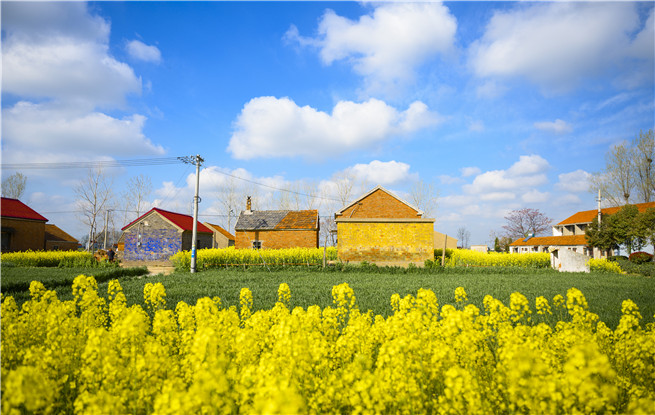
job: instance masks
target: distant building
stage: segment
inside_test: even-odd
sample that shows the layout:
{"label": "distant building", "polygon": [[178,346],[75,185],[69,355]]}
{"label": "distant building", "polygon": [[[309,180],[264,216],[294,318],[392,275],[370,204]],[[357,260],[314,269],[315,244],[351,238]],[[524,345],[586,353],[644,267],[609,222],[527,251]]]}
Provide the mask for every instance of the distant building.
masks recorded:
{"label": "distant building", "polygon": [[[153,208],[123,228],[123,234],[121,238],[124,244],[122,256],[125,261],[154,261],[167,260],[176,253],[183,250],[191,250],[192,244],[193,216],[172,212],[157,208]],[[197,238],[196,245],[197,249],[212,248],[214,231],[197,221]]]}
{"label": "distant building", "polygon": [[487,245],[471,245],[469,249],[473,251],[479,252],[486,253],[490,250],[489,249]]}
{"label": "distant building", "polygon": [[6,198],[2,197],[0,207],[2,237],[1,248],[2,252],[33,250],[77,250],[79,242],[74,238],[53,224],[45,224],[49,220],[17,199]]}
{"label": "distant building", "polygon": [[[623,207],[611,207],[601,209],[582,211],[578,212],[557,224],[552,227],[553,236],[520,238],[510,244],[510,253],[517,253],[542,252],[551,252],[551,248],[564,249],[583,254],[592,257],[604,257],[615,253],[611,250],[605,252],[601,252],[593,249],[588,245],[585,234],[587,228],[600,213],[605,217],[618,212]],[[655,202],[634,204],[638,208],[639,212],[643,212],[650,208],[655,208]]]}
{"label": "distant building", "polygon": [[77,250],[79,245],[79,241],[53,224],[45,224],[45,250],[57,250],[70,251]]}
{"label": "distant building", "polygon": [[235,249],[278,249],[299,247],[310,248],[318,248],[320,224],[318,210],[302,210],[298,211],[288,210],[277,210],[255,211],[251,209],[250,197],[248,197],[245,211],[241,212],[235,226]]}
{"label": "distant building", "polygon": [[450,236],[446,236],[446,235],[440,232],[434,231],[434,249],[444,249],[444,241],[446,238],[446,249],[457,249],[457,245],[458,241],[457,239]]}
{"label": "distant building", "polygon": [[337,226],[338,254],[340,261],[356,261],[423,264],[426,259],[434,260],[434,219],[422,218],[423,212],[381,186],[378,186],[343,208],[334,215]]}
{"label": "distant building", "polygon": [[202,223],[214,232],[213,239],[212,248],[224,248],[235,245],[235,237],[230,233],[218,225],[213,224],[206,222]]}

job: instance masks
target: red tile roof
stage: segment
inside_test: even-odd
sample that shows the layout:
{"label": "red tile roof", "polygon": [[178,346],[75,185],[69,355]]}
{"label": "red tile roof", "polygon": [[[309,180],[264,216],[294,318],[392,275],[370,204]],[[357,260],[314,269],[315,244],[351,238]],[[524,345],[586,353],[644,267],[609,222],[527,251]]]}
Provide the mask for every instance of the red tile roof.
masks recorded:
{"label": "red tile roof", "polygon": [[[167,219],[183,231],[192,231],[193,223],[193,216],[172,212],[157,208],[152,208],[152,209],[121,229],[124,230],[141,220],[153,212],[155,212]],[[213,233],[213,231],[201,223],[197,221],[197,232],[202,233]]]}
{"label": "red tile roof", "polygon": [[46,222],[49,220],[38,213],[20,201],[16,199],[6,198],[2,197],[0,207],[0,214],[2,217],[26,219]]}
{"label": "red tile roof", "polygon": [[207,223],[206,221],[205,225],[211,229],[214,229],[226,237],[230,240],[235,240],[235,237],[230,233],[220,226],[215,224]]}
{"label": "red tile roof", "polygon": [[584,245],[588,245],[585,235],[567,235],[565,236],[533,237],[524,242],[525,238],[518,239],[509,245],[511,246],[563,246]]}
{"label": "red tile roof", "polygon": [[[587,223],[591,223],[598,213],[597,209],[595,210],[591,210],[578,212],[566,219],[559,223],[558,225],[581,224]],[[643,212],[649,208],[655,208],[655,202],[650,202],[648,203],[642,203],[633,205],[638,208],[639,212]],[[610,215],[615,213],[619,211],[623,206],[618,207],[614,207],[606,208],[601,209],[602,214],[606,215]]]}
{"label": "red tile roof", "polygon": [[285,217],[275,226],[275,229],[308,229],[313,230],[318,228],[318,210],[303,210],[301,211],[289,211]]}

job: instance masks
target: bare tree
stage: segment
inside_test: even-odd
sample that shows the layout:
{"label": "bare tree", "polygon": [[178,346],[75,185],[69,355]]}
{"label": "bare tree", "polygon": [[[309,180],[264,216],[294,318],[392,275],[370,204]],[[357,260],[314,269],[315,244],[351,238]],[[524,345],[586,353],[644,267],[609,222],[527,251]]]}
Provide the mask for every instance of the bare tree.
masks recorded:
{"label": "bare tree", "polygon": [[459,227],[457,231],[457,239],[459,240],[461,248],[467,248],[469,247],[470,237],[470,232],[464,227]]}
{"label": "bare tree", "polygon": [[318,183],[314,181],[303,181],[301,188],[303,193],[306,195],[306,208],[311,210],[315,209],[319,210],[321,206],[322,200],[320,196],[320,192],[318,187]]}
{"label": "bare tree", "polygon": [[221,210],[225,213],[226,219],[222,225],[227,225],[225,229],[229,232],[233,232],[233,223],[232,219],[238,217],[237,213],[240,206],[244,203],[245,197],[240,193],[236,179],[230,176],[226,180],[223,186],[219,188],[218,195],[218,200],[221,206]]}
{"label": "bare tree", "polygon": [[320,218],[320,228],[319,243],[322,243],[326,246],[336,246],[336,238],[335,240],[337,226],[335,220],[333,216],[325,216]]}
{"label": "bare tree", "polygon": [[25,191],[26,187],[27,177],[20,173],[21,172],[17,172],[2,181],[1,190],[3,198],[4,197],[16,199],[20,199],[23,195]]}
{"label": "bare tree", "polygon": [[82,220],[89,228],[89,232],[90,238],[94,236],[97,224],[98,216],[105,212],[106,209],[110,208],[110,204],[112,199],[111,180],[107,177],[102,169],[97,168],[89,170],[88,174],[75,188],[75,193],[77,197],[77,206]]}
{"label": "bare tree", "polygon": [[419,180],[412,185],[409,195],[411,203],[420,210],[424,212],[423,217],[429,218],[433,216],[436,210],[438,194],[438,191],[433,183],[427,183],[421,180]]}
{"label": "bare tree", "polygon": [[646,133],[640,132],[633,142],[633,146],[632,151],[633,155],[632,159],[634,166],[635,176],[635,185],[640,202],[652,202],[655,191],[655,140],[652,128]]}
{"label": "bare tree", "polygon": [[124,224],[128,223],[128,213],[135,213],[134,219],[140,217],[142,211],[145,211],[148,207],[148,202],[149,197],[152,192],[152,185],[150,177],[141,173],[140,175],[133,177],[129,180],[127,189],[125,193],[123,193],[123,197],[126,204],[126,213],[124,217]]}
{"label": "bare tree", "polygon": [[628,204],[635,186],[634,172],[632,160],[633,152],[626,142],[613,146],[606,155],[606,166],[603,172],[596,174],[591,177],[591,186],[593,191],[596,192],[600,189],[603,196],[613,206],[619,206]]}
{"label": "bare tree", "polygon": [[537,209],[524,208],[522,209],[514,210],[504,217],[507,222],[508,223],[502,227],[506,230],[506,235],[514,240],[520,238],[524,238],[531,234],[535,236],[541,234],[550,228],[552,220]]}
{"label": "bare tree", "polygon": [[333,180],[336,188],[336,197],[340,202],[342,207],[345,206],[351,200],[353,188],[355,183],[355,179],[353,174],[347,171],[346,171],[335,174],[335,175]]}

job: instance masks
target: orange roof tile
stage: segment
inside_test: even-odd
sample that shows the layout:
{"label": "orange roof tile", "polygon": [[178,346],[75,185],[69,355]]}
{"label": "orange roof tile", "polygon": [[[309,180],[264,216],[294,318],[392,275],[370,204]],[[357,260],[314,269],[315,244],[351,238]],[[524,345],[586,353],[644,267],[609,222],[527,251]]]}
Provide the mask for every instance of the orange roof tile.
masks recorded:
{"label": "orange roof tile", "polygon": [[57,241],[61,241],[72,242],[79,243],[76,239],[55,225],[53,224],[45,224],[46,240]]}
{"label": "orange roof tile", "polygon": [[525,241],[523,237],[510,244],[510,246],[563,246],[584,245],[588,245],[585,235],[568,235],[564,236],[533,237]]}
{"label": "orange roof tile", "polygon": [[289,211],[285,217],[275,226],[275,229],[318,229],[318,210],[303,210],[301,211]]}
{"label": "orange roof tile", "polygon": [[[566,219],[557,224],[559,225],[578,224],[587,223],[591,223],[598,213],[597,209],[595,210],[591,210],[578,212]],[[635,204],[639,211],[643,212],[649,208],[655,208],[655,202],[645,203]],[[618,207],[614,207],[606,208],[601,209],[602,214],[606,215],[610,215],[615,213],[619,211],[623,206]]]}
{"label": "orange roof tile", "polygon": [[220,233],[226,237],[230,240],[235,240],[235,237],[230,233],[220,226],[215,224],[208,223],[204,223],[204,225],[205,225],[211,229],[213,229]]}

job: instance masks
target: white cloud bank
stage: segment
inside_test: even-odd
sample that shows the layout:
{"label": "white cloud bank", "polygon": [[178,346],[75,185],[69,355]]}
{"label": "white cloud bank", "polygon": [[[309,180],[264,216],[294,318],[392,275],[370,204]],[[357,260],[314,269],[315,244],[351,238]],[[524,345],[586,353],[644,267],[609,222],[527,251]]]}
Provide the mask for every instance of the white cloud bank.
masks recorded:
{"label": "white cloud bank", "polygon": [[545,173],[550,167],[549,163],[539,155],[531,155],[529,156],[523,156],[507,170],[495,170],[482,173],[476,176],[472,183],[462,186],[466,194],[477,195],[483,200],[494,201],[515,199],[518,193],[522,193],[525,196],[524,201],[536,201],[538,195],[534,192],[536,187],[546,184],[548,180]]}
{"label": "white cloud bank", "polygon": [[403,3],[384,3],[376,7],[371,14],[362,16],[356,21],[337,15],[333,10],[327,10],[320,20],[317,38],[308,38],[300,36],[296,27],[292,26],[284,37],[288,40],[294,41],[304,46],[311,45],[319,48],[322,61],[329,65],[336,61],[346,61],[352,64],[355,72],[367,78],[369,85],[375,87],[404,82],[412,78],[416,67],[435,54],[449,52],[453,47],[457,25],[456,19],[442,3]]}
{"label": "white cloud bank", "polygon": [[235,128],[227,149],[236,159],[246,159],[303,156],[313,158],[321,158],[333,155],[342,154],[355,149],[368,148],[381,143],[394,136],[407,134],[437,124],[442,119],[439,115],[430,111],[425,104],[419,101],[414,102],[404,111],[399,111],[380,100],[373,99],[360,103],[349,101],[339,101],[330,113],[319,111],[309,106],[300,107],[289,98],[259,97],[253,99],[245,105],[234,124]]}
{"label": "white cloud bank", "polygon": [[2,110],[3,159],[9,159],[14,162],[39,161],[58,161],[140,155],[159,155],[164,153],[162,147],[153,144],[143,133],[146,117],[133,113],[119,118],[111,117],[98,109],[123,109],[128,95],[141,93],[142,83],[130,66],[115,59],[109,52],[110,24],[101,17],[90,14],[86,2],[65,2],[27,3],[11,2],[2,5],[3,46],[2,51],[2,94],[9,94],[19,99],[17,103]]}
{"label": "white cloud bank", "polygon": [[616,79],[624,84],[632,86],[652,81],[654,46],[653,11],[642,28],[638,12],[638,6],[634,3],[611,2],[605,3],[556,2],[533,4],[518,4],[510,10],[496,12],[487,26],[483,37],[470,47],[470,62],[476,74],[482,77],[509,77],[521,76],[543,87],[556,92],[571,89],[587,78],[609,73],[627,65],[631,68],[630,79]]}

